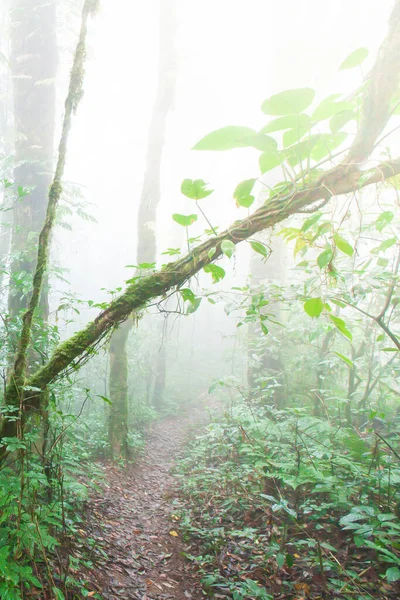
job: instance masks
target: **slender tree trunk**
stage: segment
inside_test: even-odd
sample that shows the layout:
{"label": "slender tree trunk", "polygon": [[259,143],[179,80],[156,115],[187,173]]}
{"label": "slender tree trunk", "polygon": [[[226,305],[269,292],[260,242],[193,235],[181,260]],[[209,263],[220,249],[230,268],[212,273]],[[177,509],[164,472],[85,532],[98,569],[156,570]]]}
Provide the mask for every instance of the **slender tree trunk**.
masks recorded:
{"label": "slender tree trunk", "polygon": [[127,456],[128,412],[128,362],[126,349],[126,345],[130,330],[130,323],[126,320],[113,334],[110,343],[110,397],[113,403],[109,421],[109,440],[114,458],[123,457]]}
{"label": "slender tree trunk", "polygon": [[[157,251],[155,226],[156,222],[156,213],[161,195],[161,171],[162,155],[165,143],[165,133],[168,114],[173,105],[175,94],[176,67],[175,48],[176,11],[175,0],[167,2],[160,0],[158,88],[149,129],[145,172],[138,214],[137,237],[138,242],[137,251],[137,264],[156,262],[156,255]],[[128,411],[128,385],[127,380],[123,385],[114,380],[114,376],[120,378],[121,373],[127,373],[124,367],[126,360],[126,346],[131,322],[125,322],[113,334],[110,352],[116,368],[110,370],[110,398],[111,402],[110,427],[110,440],[111,436],[111,428],[115,429],[114,424],[120,415],[125,415]],[[165,371],[166,367],[165,350],[163,346],[157,355],[156,368],[156,378],[153,395],[153,404],[160,405],[165,383]],[[117,456],[120,445],[124,446],[123,439],[111,447],[112,454]],[[120,435],[126,435],[127,431],[123,428]],[[119,334],[120,329],[124,329],[124,334]]]}
{"label": "slender tree trunk", "polygon": [[[8,32],[9,26],[9,0],[4,0],[0,7],[0,160],[3,164],[0,167],[0,179],[7,178],[5,179],[12,180],[7,168],[8,157],[12,156],[11,119],[10,103],[9,100],[10,96],[9,91],[11,83],[9,63],[7,58],[9,54]],[[3,285],[7,272],[11,234],[12,216],[7,196],[7,190],[1,185],[0,194],[0,293],[1,302],[5,296]]]}
{"label": "slender tree trunk", "polygon": [[[49,192],[45,222],[39,236],[37,251],[37,259],[27,308],[22,317],[22,323],[12,367],[7,380],[5,392],[5,404],[8,410],[1,420],[0,439],[15,436],[18,432],[22,432],[27,417],[33,410],[42,408],[42,404],[47,398],[47,389],[38,395],[27,389],[26,379],[29,347],[32,339],[34,320],[38,308],[48,265],[48,260],[51,238],[62,190],[62,180],[65,168],[69,133],[71,128],[72,116],[76,110],[82,95],[82,91],[86,50],[85,46],[87,33],[87,25],[89,16],[97,10],[97,0],[85,0],[82,12],[81,28],[72,67],[68,92],[65,104],[64,118],[58,152],[58,158],[54,176]],[[6,445],[0,446],[0,458],[6,453]]]}
{"label": "slender tree trunk", "polygon": [[[30,191],[15,203],[14,214],[14,226],[11,245],[11,270],[9,300],[9,312],[11,317],[18,315],[21,310],[26,309],[33,275],[36,263],[38,237],[45,220],[49,188],[52,180],[54,143],[55,107],[55,81],[57,62],[56,23],[56,11],[55,0],[13,0],[11,15],[11,62],[14,104],[15,142],[15,162],[14,177],[16,184]],[[46,282],[42,290],[40,302],[42,318],[46,319],[48,314],[48,296]]]}

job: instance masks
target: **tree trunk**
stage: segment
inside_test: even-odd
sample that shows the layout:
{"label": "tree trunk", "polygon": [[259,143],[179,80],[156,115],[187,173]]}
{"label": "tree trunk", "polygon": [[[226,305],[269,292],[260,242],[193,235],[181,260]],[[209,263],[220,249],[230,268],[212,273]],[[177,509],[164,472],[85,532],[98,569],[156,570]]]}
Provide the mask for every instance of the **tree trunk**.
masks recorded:
{"label": "tree trunk", "polygon": [[[8,27],[9,5],[9,0],[4,0],[0,8],[0,159],[2,163],[0,170],[0,179],[4,179],[11,180],[12,178],[7,166],[8,158],[13,155],[11,132],[11,126],[10,95],[9,91],[11,84],[10,71],[8,63],[6,58],[9,54],[8,36],[6,34]],[[6,278],[8,266],[8,258],[10,246],[12,219],[12,213],[8,200],[7,190],[1,186],[0,193],[0,295],[1,302],[6,294],[3,287],[4,281]]]}
{"label": "tree trunk", "polygon": [[[89,16],[94,13],[97,7],[97,0],[85,0],[82,12],[81,28],[74,58],[66,101],[56,169],[49,191],[45,222],[39,236],[36,265],[26,310],[23,314],[21,329],[13,362],[8,375],[4,397],[4,402],[7,407],[7,413],[3,415],[0,428],[0,438],[11,437],[22,431],[27,417],[33,410],[40,409],[47,396],[47,390],[43,390],[43,394],[33,393],[26,379],[28,355],[33,333],[34,320],[39,304],[48,265],[49,248],[57,210],[62,191],[62,180],[65,168],[69,133],[71,128],[72,116],[76,110],[82,95],[84,64],[86,53],[85,45],[87,32],[87,25]],[[6,453],[6,445],[1,445],[0,450],[0,458]]]}
{"label": "tree trunk", "polygon": [[110,356],[110,398],[113,402],[109,420],[109,427],[108,429],[110,445],[113,458],[125,457],[127,453],[128,413],[128,364],[126,348],[126,344],[131,326],[130,321],[125,321],[113,334],[110,343],[110,348],[109,352]]}
{"label": "tree trunk", "polygon": [[[30,192],[15,203],[14,212],[14,226],[11,245],[11,271],[9,297],[9,312],[11,317],[18,315],[20,311],[27,308],[28,296],[36,263],[37,246],[39,233],[43,226],[46,213],[49,188],[52,180],[53,165],[55,110],[55,79],[57,63],[56,26],[56,7],[54,1],[46,2],[39,0],[13,0],[11,16],[11,64],[14,102],[15,142],[15,162],[14,177],[16,184]],[[46,282],[41,291],[40,305],[42,318],[46,320],[48,313],[48,299],[47,286]]]}
{"label": "tree trunk", "polygon": [[[138,244],[137,249],[137,265],[156,262],[156,254],[157,250],[155,226],[156,220],[156,213],[161,194],[161,172],[162,154],[165,143],[165,133],[168,114],[173,105],[175,93],[175,45],[176,9],[174,1],[170,2],[160,1],[158,88],[150,125],[144,178],[138,214],[137,235]],[[113,379],[114,375],[119,376],[119,372],[128,374],[123,367],[126,361],[126,347],[130,326],[125,323],[119,327],[127,330],[126,335],[119,335],[117,329],[112,335],[112,358],[117,366],[121,362],[121,368],[110,369],[110,397],[111,403],[110,425],[115,422],[119,415],[128,413],[128,381],[122,387],[126,392],[124,396],[120,394],[114,397],[113,390],[118,389],[118,384]],[[166,367],[165,350],[161,349],[157,356],[156,365],[156,378],[153,395],[153,404],[159,407],[165,385],[165,371]],[[120,402],[125,402],[126,406],[121,413]],[[122,434],[126,436],[127,431],[123,429]]]}

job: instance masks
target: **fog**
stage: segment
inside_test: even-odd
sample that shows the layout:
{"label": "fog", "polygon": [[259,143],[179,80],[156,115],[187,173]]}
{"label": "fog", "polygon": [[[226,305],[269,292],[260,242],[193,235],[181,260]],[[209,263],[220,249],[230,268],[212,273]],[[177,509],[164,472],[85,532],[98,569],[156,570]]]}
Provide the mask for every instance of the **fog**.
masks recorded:
{"label": "fog", "polygon": [[[191,148],[210,131],[234,124],[260,129],[269,121],[259,108],[266,98],[282,90],[308,86],[315,89],[319,100],[333,93],[349,94],[367,76],[386,32],[392,2],[366,2],[308,0],[304,2],[252,0],[248,2],[163,0],[176,14],[176,24],[169,33],[175,47],[175,96],[172,109],[168,112],[160,175],[161,191],[156,220],[145,225],[156,231],[158,267],[171,259],[162,254],[168,248],[187,247],[183,229],[172,220],[172,213],[193,213],[193,202],[180,193],[182,179],[203,179],[215,193],[202,203],[208,222],[221,230],[249,213],[247,209],[236,206],[232,193],[239,181],[259,176],[258,152],[251,147],[224,152],[197,152]],[[63,201],[73,210],[61,218],[65,227],[57,226],[53,237],[50,312],[62,340],[96,316],[98,309],[87,305],[106,302],[119,293],[133,273],[138,242],[137,217],[145,170],[149,131],[158,84],[160,1],[102,0],[98,14],[89,23],[83,97],[73,121],[68,149]],[[246,336],[245,329],[237,330],[240,313],[232,311],[232,287],[246,286],[250,269],[251,248],[240,244],[232,261],[225,257],[219,261],[226,271],[226,278],[212,285],[210,275],[202,273],[190,282],[195,293],[223,293],[223,301],[212,305],[204,299],[197,313],[178,322],[173,299],[168,305],[169,319],[163,305],[161,318],[156,320],[160,307],[152,306],[136,333],[144,349],[148,335],[153,338],[151,354],[161,348],[160,327],[164,321],[162,339],[169,341],[170,384],[187,359],[202,379],[201,392],[215,379],[232,373],[245,382],[247,366],[235,336]],[[81,2],[57,1],[58,68],[56,82],[57,111],[55,140],[59,139],[72,60],[79,29]],[[294,272],[293,244],[286,247],[280,242],[279,250],[264,271],[270,283],[304,280],[304,276]],[[369,57],[358,69],[338,70],[340,63],[358,47],[368,47]],[[256,186],[257,194],[277,183],[280,177],[273,171],[263,176],[263,184]],[[208,224],[201,214],[190,235],[201,235]],[[2,44],[4,74],[10,50],[6,35]],[[8,26],[6,10],[2,12],[4,33]],[[68,302],[79,302],[65,311]],[[93,370],[104,372],[104,365]],[[10,117],[8,135],[12,129]]]}
{"label": "fog", "polygon": [[[370,50],[369,65],[385,33],[392,2],[369,2],[367,11],[363,1],[339,2],[308,1],[302,4],[288,0],[279,3],[252,0],[248,3],[208,0],[201,2],[176,1],[177,20],[176,43],[177,61],[175,106],[168,118],[168,127],[162,163],[162,193],[157,222],[158,251],[164,251],[182,233],[170,216],[176,212],[190,213],[190,201],[181,197],[180,188],[183,178],[203,178],[216,191],[206,206],[208,218],[222,227],[245,214],[245,209],[236,209],[232,196],[237,183],[258,173],[258,153],[250,149],[236,150],[228,153],[196,152],[191,150],[194,144],[212,130],[228,125],[244,125],[258,129],[267,122],[259,107],[265,98],[287,88],[310,86],[316,89],[321,98],[338,91],[345,93],[354,87],[354,72],[338,72],[339,63],[354,49],[365,45]],[[60,246],[68,250],[67,257],[71,287],[86,299],[104,299],[100,288],[113,289],[126,280],[126,264],[135,264],[137,210],[142,186],[148,130],[156,89],[159,3],[151,0],[145,3],[117,0],[102,0],[100,13],[90,24],[89,49],[84,88],[85,94],[74,123],[68,154],[67,179],[80,185],[98,224],[74,223],[74,233],[59,232]]]}

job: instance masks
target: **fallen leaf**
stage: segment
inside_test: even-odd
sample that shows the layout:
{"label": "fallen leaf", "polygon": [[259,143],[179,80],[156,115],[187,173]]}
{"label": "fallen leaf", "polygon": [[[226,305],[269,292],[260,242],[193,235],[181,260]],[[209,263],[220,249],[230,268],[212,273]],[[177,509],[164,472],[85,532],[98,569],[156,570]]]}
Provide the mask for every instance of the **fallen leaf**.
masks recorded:
{"label": "fallen leaf", "polygon": [[176,537],[178,537],[178,533],[175,531],[171,531],[169,532],[171,536]]}

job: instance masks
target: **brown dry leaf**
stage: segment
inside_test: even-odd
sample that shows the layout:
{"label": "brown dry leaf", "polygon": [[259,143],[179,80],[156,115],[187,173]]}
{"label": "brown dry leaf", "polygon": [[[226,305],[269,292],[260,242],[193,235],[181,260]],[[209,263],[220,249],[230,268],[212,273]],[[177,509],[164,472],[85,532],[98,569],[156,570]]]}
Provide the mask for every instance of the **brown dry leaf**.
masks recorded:
{"label": "brown dry leaf", "polygon": [[92,591],[88,593],[87,596],[89,597],[93,597],[96,593],[96,591]]}

